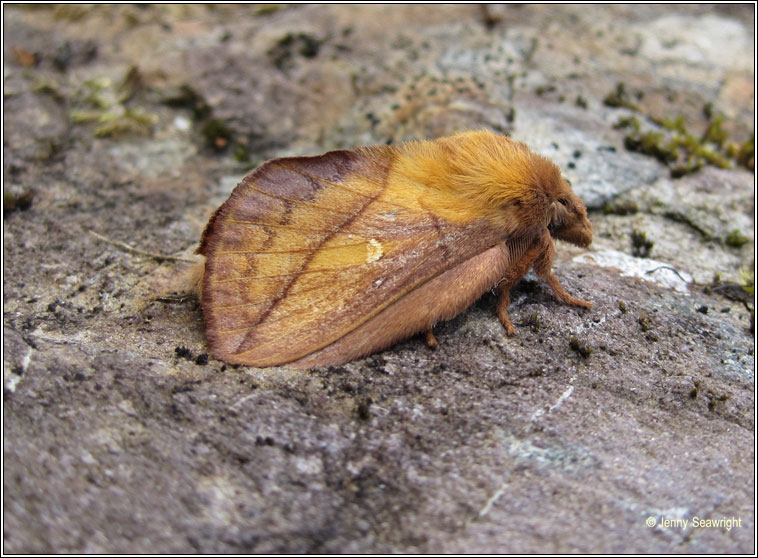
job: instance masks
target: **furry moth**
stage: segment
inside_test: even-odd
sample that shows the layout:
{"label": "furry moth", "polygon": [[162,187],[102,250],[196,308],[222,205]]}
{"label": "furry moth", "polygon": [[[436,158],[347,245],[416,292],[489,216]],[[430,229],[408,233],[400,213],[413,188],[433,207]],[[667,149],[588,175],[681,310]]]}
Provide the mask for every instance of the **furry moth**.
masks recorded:
{"label": "furry moth", "polygon": [[383,349],[418,332],[426,332],[429,344],[435,343],[432,328],[437,321],[454,318],[494,285],[499,291],[497,314],[509,336],[516,332],[507,312],[511,288],[532,268],[550,287],[559,301],[589,309],[592,303],[568,295],[551,271],[555,238],[586,248],[592,241],[592,229],[583,203],[574,193],[557,166],[520,143],[487,131],[471,131],[436,140],[332,151],[316,156],[287,157],[268,161],[244,178],[207,224],[197,252],[206,257],[202,289],[202,307],[212,356],[225,362],[257,366],[285,365],[298,368],[345,363]]}

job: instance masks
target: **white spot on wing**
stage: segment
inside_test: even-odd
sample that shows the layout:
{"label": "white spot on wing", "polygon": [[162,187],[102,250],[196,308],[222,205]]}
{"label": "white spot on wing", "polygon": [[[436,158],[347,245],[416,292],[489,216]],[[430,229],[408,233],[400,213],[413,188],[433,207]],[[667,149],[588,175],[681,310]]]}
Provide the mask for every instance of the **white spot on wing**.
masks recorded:
{"label": "white spot on wing", "polygon": [[366,246],[367,250],[366,263],[372,263],[378,261],[383,255],[383,248],[380,242],[372,238]]}

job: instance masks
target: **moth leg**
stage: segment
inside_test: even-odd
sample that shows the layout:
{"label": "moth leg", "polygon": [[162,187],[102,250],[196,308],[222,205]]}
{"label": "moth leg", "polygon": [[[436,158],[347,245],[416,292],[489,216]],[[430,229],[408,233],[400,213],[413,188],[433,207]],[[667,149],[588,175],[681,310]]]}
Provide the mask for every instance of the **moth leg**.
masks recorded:
{"label": "moth leg", "polygon": [[506,335],[510,336],[515,334],[516,330],[509,317],[507,310],[510,303],[510,286],[506,287],[502,284],[498,285],[499,296],[497,306],[498,318],[506,331]]}
{"label": "moth leg", "polygon": [[545,233],[540,240],[540,252],[534,263],[534,272],[549,285],[556,297],[561,301],[567,304],[588,309],[592,308],[592,303],[572,296],[565,291],[555,275],[551,271],[555,250],[553,242],[549,234]]}
{"label": "moth leg", "polygon": [[517,262],[508,269],[498,285],[499,298],[497,304],[497,311],[499,320],[504,327],[508,336],[514,335],[516,330],[509,317],[507,310],[510,303],[510,290],[528,271],[537,257],[540,255],[541,246],[539,240],[531,245]]}
{"label": "moth leg", "polygon": [[425,338],[427,346],[431,349],[436,349],[438,345],[438,341],[434,335],[432,328],[430,328],[425,331]]}

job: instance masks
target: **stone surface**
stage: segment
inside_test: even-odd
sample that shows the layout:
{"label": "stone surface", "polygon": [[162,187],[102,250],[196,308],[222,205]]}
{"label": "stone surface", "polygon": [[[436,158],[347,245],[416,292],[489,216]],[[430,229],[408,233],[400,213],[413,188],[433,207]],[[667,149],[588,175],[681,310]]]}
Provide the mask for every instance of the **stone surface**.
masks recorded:
{"label": "stone surface", "polygon": [[[624,132],[613,128],[621,116],[684,117],[695,134],[705,132],[704,105],[725,115],[724,128],[737,144],[754,135],[753,6],[666,5],[412,6],[9,6],[4,6],[3,552],[11,553],[215,553],[462,553],[754,553],[754,298],[739,286],[754,270],[754,175],[747,170],[708,167],[679,179],[655,159],[624,149]],[[588,251],[559,244],[555,271],[568,292],[595,302],[590,312],[564,306],[530,275],[514,288],[511,315],[519,335],[505,338],[489,293],[462,315],[437,327],[437,352],[416,337],[362,361],[304,372],[234,367],[209,359],[197,299],[170,295],[189,283],[190,264],[149,254],[191,259],[204,224],[242,176],[266,158],[434,136],[479,126],[510,134],[556,161],[590,209],[596,240]],[[603,104],[618,83],[624,83],[639,111]]]}

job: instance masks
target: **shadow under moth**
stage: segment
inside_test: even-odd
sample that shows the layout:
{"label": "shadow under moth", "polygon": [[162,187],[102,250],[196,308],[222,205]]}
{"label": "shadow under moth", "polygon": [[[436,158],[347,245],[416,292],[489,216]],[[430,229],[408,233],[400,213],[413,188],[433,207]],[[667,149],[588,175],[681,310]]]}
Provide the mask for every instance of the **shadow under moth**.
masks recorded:
{"label": "shadow under moth", "polygon": [[568,295],[551,271],[555,237],[586,248],[593,238],[585,207],[553,162],[530,151],[524,144],[487,131],[473,131],[435,140],[330,151],[322,155],[279,158],[267,162],[245,177],[206,225],[198,250],[206,259],[202,288],[202,305],[212,357],[226,362],[260,367],[282,365],[298,368],[342,364],[368,355],[414,334],[426,331],[428,343],[436,343],[431,330],[436,322],[457,316],[489,289],[498,288],[497,314],[508,335],[516,333],[507,313],[511,289],[531,268],[549,285],[557,298],[568,304],[590,309],[591,303]]}

